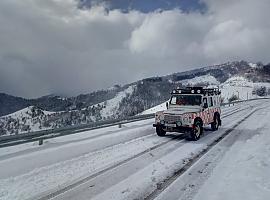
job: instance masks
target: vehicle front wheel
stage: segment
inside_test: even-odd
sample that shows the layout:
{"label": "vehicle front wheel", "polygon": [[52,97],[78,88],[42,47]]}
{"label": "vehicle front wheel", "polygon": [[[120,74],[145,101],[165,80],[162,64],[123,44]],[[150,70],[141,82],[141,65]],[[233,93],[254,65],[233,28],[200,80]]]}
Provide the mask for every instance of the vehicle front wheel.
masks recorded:
{"label": "vehicle front wheel", "polygon": [[218,130],[220,123],[220,119],[219,115],[215,115],[214,120],[215,121],[211,123],[211,127],[212,131],[214,131]]}
{"label": "vehicle front wheel", "polygon": [[157,126],[156,128],[156,132],[158,136],[165,136],[166,132],[166,131],[161,128],[163,127]]}
{"label": "vehicle front wheel", "polygon": [[190,139],[195,141],[199,140],[201,135],[202,135],[203,130],[202,123],[200,121],[196,121],[194,124],[194,128],[191,130],[190,135]]}

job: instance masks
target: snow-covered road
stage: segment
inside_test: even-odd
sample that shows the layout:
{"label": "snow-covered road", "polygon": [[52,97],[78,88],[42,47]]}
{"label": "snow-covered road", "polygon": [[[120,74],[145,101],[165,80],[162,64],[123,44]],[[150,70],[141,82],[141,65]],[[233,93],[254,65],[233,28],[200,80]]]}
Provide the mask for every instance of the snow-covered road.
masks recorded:
{"label": "snow-covered road", "polygon": [[[46,199],[50,198],[61,199],[156,199],[220,199],[220,195],[224,195],[224,199],[240,199],[244,198],[261,199],[266,195],[270,196],[270,176],[265,169],[270,166],[269,151],[270,138],[267,134],[270,128],[268,121],[270,117],[270,100],[257,100],[238,104],[232,107],[226,107],[222,109],[223,114],[223,125],[218,132],[205,131],[205,135],[197,142],[186,141],[181,134],[169,134],[165,137],[156,137],[155,130],[152,126],[153,119],[126,124],[120,130],[117,126],[82,132],[77,134],[51,139],[41,146],[34,142],[0,149],[0,199]],[[243,186],[249,188],[249,193],[240,192]],[[261,194],[255,198],[250,198],[257,192]],[[220,141],[220,136],[227,136]]]}

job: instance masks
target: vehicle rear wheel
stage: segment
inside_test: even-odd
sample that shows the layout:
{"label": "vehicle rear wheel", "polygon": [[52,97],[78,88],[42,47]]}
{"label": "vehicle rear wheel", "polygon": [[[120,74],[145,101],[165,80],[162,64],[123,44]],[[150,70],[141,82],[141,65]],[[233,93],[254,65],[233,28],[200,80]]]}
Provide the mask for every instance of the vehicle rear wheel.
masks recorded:
{"label": "vehicle rear wheel", "polygon": [[157,125],[156,130],[157,135],[163,137],[161,136],[165,136],[166,132],[167,131],[163,130],[163,128],[159,126],[158,127]]}
{"label": "vehicle rear wheel", "polygon": [[196,121],[194,124],[194,128],[191,130],[190,135],[190,139],[195,141],[199,140],[201,135],[202,135],[203,131],[202,123],[200,121]]}
{"label": "vehicle rear wheel", "polygon": [[219,115],[215,115],[214,120],[215,121],[211,123],[211,127],[212,131],[214,131],[218,130],[220,123],[220,119]]}

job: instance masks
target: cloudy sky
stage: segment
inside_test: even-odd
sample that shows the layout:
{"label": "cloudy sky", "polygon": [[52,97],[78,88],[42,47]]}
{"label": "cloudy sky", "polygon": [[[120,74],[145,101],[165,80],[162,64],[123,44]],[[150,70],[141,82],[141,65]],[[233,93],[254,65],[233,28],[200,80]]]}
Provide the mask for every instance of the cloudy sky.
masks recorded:
{"label": "cloudy sky", "polygon": [[53,93],[71,95],[90,92],[97,89],[106,88],[116,84],[123,84],[143,78],[153,76],[173,73],[207,65],[242,59],[253,62],[261,61],[265,63],[270,62],[268,49],[270,45],[270,0],[109,0],[103,1],[87,0],[0,0],[0,92],[30,98]]}

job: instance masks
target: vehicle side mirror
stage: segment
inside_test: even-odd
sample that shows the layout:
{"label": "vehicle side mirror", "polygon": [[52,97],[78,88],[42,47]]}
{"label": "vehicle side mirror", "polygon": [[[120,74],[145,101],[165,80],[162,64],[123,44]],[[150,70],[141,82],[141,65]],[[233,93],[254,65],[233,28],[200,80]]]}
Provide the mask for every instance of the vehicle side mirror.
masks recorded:
{"label": "vehicle side mirror", "polygon": [[208,104],[206,103],[204,103],[203,107],[204,109],[208,108]]}
{"label": "vehicle side mirror", "polygon": [[168,102],[166,102],[166,103],[166,107],[168,110],[169,106]]}

